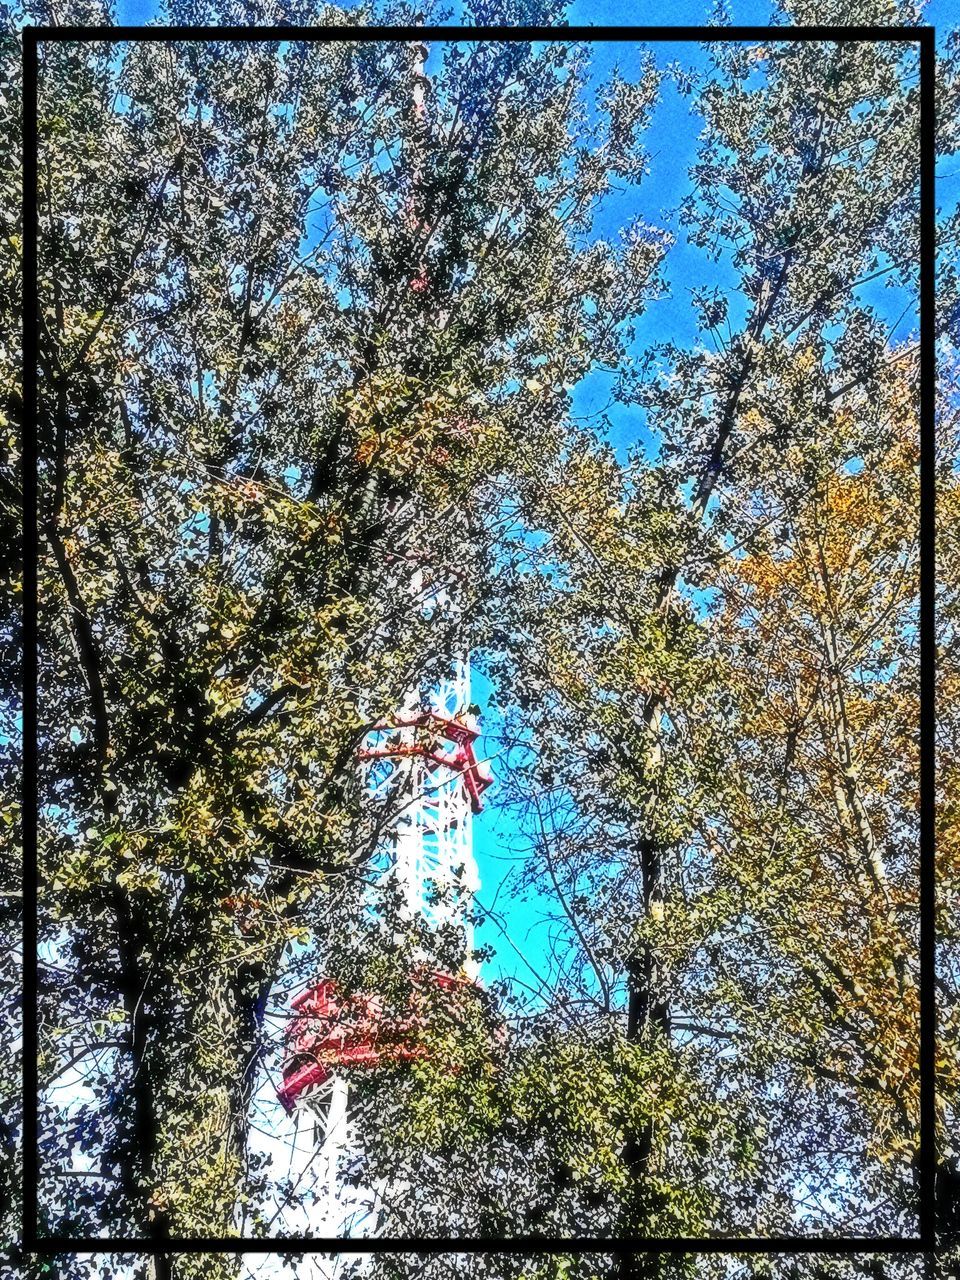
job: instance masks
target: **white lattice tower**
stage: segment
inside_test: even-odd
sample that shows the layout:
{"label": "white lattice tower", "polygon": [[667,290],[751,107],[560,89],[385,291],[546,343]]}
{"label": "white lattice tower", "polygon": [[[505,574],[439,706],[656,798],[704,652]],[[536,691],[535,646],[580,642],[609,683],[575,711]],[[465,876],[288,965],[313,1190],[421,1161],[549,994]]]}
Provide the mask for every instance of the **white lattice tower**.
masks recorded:
{"label": "white lattice tower", "polygon": [[[370,906],[375,912],[380,898],[388,893],[399,901],[401,922],[413,924],[418,918],[428,935],[452,928],[461,936],[461,973],[472,982],[479,973],[472,951],[471,906],[480,881],[472,846],[472,819],[475,806],[461,770],[422,755],[416,745],[423,728],[413,723],[428,712],[477,732],[470,713],[470,673],[467,659],[454,662],[451,673],[425,698],[412,691],[390,725],[372,732],[367,741],[372,751],[391,749],[391,754],[366,759],[362,765],[370,805],[389,805],[394,817],[385,827],[372,867]],[[298,1170],[301,1187],[311,1188],[305,1214],[304,1232],[319,1237],[375,1236],[379,1229],[379,1210],[387,1191],[398,1192],[400,1187],[360,1185],[352,1168],[358,1163],[357,1115],[351,1114],[349,1091],[344,1074],[335,1071],[325,1080],[303,1090],[297,1098],[294,1113],[294,1154],[290,1170]],[[311,1255],[304,1273],[316,1280],[329,1280],[342,1274],[343,1261]],[[437,965],[437,958],[422,947],[415,958],[427,965]]]}
{"label": "white lattice tower", "polygon": [[[465,656],[453,660],[445,677],[429,691],[411,689],[395,714],[371,730],[359,754],[369,812],[387,815],[370,867],[368,908],[382,924],[386,938],[415,925],[421,940],[412,960],[429,968],[458,969],[465,979],[476,981],[479,967],[474,960],[471,915],[473,897],[480,885],[472,840],[472,820],[489,777],[473,752],[478,727],[472,712],[469,659]],[[308,1192],[301,1232],[317,1237],[376,1236],[384,1197],[402,1190],[398,1185],[361,1186],[354,1170],[359,1161],[358,1118],[352,1111],[348,1087],[343,1072],[334,1071],[325,1079],[301,1090],[295,1100],[292,1175]],[[426,621],[439,610],[449,619],[453,610],[446,590],[428,586],[418,571],[410,583],[411,600]],[[304,1273],[314,1280],[334,1280],[343,1273],[344,1261],[311,1255]],[[399,908],[396,916],[384,909],[386,899]],[[458,949],[458,963],[451,965],[451,945]],[[429,946],[430,936],[443,939],[435,950]],[[362,1258],[349,1264],[362,1267]]]}
{"label": "white lattice tower", "polygon": [[[476,733],[476,721],[467,708],[471,706],[469,661],[465,658],[454,662],[452,673],[425,699],[412,690],[391,727],[372,736],[371,750],[400,751],[365,761],[366,791],[372,806],[389,805],[394,815],[376,857],[373,902],[391,889],[399,900],[402,917],[409,922],[418,921],[434,934],[458,932],[464,941],[460,967],[469,979],[477,978],[470,917],[473,897],[480,885],[472,841],[473,802],[461,769],[417,751],[417,742],[423,738],[424,727],[414,722],[425,709],[437,714],[438,722],[451,721]],[[421,951],[419,958],[428,963],[436,963],[436,957]]]}

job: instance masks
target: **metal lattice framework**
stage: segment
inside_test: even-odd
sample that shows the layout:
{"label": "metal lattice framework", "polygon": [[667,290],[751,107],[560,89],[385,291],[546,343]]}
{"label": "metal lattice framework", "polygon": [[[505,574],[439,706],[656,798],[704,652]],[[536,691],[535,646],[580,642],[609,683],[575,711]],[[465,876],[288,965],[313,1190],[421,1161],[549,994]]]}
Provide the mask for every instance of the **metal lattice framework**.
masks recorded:
{"label": "metal lattice framework", "polygon": [[[412,691],[397,714],[372,729],[358,754],[369,803],[391,813],[372,861],[370,902],[373,911],[388,889],[398,903],[401,922],[420,924],[422,936],[460,936],[462,947],[459,975],[436,968],[435,957],[422,947],[417,955],[417,983],[442,988],[474,983],[479,973],[472,954],[471,905],[480,881],[472,846],[472,818],[483,806],[483,793],[492,780],[474,751],[479,728],[471,713],[469,660],[462,659],[426,699]],[[304,1189],[303,1232],[315,1236],[343,1237],[376,1235],[385,1196],[397,1187],[360,1185],[358,1126],[363,1121],[352,1106],[344,1069],[376,1066],[423,1056],[416,1032],[421,1023],[415,1007],[404,1018],[385,1018],[377,996],[365,994],[342,1000],[334,983],[322,980],[295,998],[287,1031],[287,1054],[280,1100],[293,1118],[291,1176]],[[337,1265],[312,1259],[313,1275],[337,1275]]]}
{"label": "metal lattice framework", "polygon": [[464,935],[464,969],[469,977],[475,977],[469,916],[472,897],[480,886],[472,845],[472,816],[482,808],[482,794],[492,779],[475,757],[474,744],[478,733],[477,720],[466,711],[470,704],[469,663],[462,661],[432,695],[426,708],[413,695],[393,720],[373,732],[361,752],[368,795],[372,804],[392,804],[396,815],[378,860],[378,886],[381,890],[392,884],[399,892],[402,914],[409,920],[419,917],[433,932],[454,927]]}

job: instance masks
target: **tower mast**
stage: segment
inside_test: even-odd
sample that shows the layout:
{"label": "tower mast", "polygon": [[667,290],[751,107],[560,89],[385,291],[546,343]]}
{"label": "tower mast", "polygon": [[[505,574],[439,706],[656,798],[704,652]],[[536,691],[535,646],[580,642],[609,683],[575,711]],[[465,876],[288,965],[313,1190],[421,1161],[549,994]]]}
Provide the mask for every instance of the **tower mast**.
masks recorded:
{"label": "tower mast", "polygon": [[[371,729],[358,755],[370,807],[387,804],[393,814],[373,858],[373,902],[392,889],[404,924],[418,923],[429,937],[462,937],[459,974],[437,967],[437,958],[421,948],[413,984],[442,989],[474,983],[479,975],[472,947],[471,906],[480,881],[472,844],[472,819],[483,807],[483,793],[492,780],[475,754],[478,724],[472,713],[469,654],[452,655],[448,674],[425,697],[422,689],[410,689],[394,716]],[[384,1187],[360,1187],[354,1170],[359,1161],[359,1116],[352,1104],[345,1071],[423,1057],[416,1016],[387,1018],[375,994],[363,994],[344,1001],[333,982],[323,979],[294,998],[280,1100],[295,1119],[300,1179],[307,1173],[318,1194],[309,1212],[308,1234],[329,1237],[376,1234]],[[422,126],[426,108],[426,44],[413,45],[412,92],[415,135]],[[411,578],[412,607],[430,611],[451,606],[444,586],[432,586],[420,569]],[[406,214],[411,234],[425,230],[416,208],[421,179],[419,144],[413,146],[411,193]],[[408,284],[412,291],[421,292],[429,286],[423,250]],[[312,1254],[313,1275],[327,1277],[339,1271]]]}

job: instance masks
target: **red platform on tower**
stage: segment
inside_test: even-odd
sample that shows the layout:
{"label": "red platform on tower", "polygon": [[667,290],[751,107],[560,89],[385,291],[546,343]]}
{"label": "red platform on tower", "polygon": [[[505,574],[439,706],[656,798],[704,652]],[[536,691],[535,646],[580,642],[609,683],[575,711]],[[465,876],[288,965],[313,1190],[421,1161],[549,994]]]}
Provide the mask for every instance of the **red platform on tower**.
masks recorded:
{"label": "red platform on tower", "polygon": [[421,1035],[428,1019],[423,997],[428,988],[451,992],[473,986],[470,980],[439,971],[425,970],[415,975],[415,984],[405,1014],[391,1017],[385,1014],[382,1002],[377,996],[365,993],[347,998],[341,997],[335,981],[326,979],[299,994],[291,1003],[296,1015],[288,1025],[286,1033],[288,1053],[283,1069],[283,1083],[277,1094],[284,1108],[290,1113],[304,1090],[327,1081],[337,1067],[373,1067],[422,1058],[428,1053]]}
{"label": "red platform on tower", "polygon": [[[479,730],[458,719],[433,711],[424,711],[415,715],[394,717],[390,722],[377,725],[375,731],[382,732],[404,728],[413,728],[425,731],[423,741],[411,743],[386,743],[381,746],[362,748],[358,753],[361,760],[396,758],[406,756],[419,756],[460,774],[470,799],[472,811],[479,814],[483,807],[482,793],[493,783],[492,775],[476,758],[474,746]],[[440,738],[452,742],[457,749],[451,753],[441,750],[435,740]]]}

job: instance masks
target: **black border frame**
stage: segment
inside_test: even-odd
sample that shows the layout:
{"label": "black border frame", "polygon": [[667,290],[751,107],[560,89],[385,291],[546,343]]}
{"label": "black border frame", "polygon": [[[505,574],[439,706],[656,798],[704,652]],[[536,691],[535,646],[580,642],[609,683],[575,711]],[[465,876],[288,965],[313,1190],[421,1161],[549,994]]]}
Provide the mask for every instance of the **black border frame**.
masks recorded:
{"label": "black border frame", "polygon": [[[205,1253],[230,1254],[378,1253],[664,1255],[709,1254],[915,1254],[931,1261],[936,1243],[936,1215],[935,790],[935,602],[936,394],[935,273],[935,28],[931,26],[447,26],[301,27],[283,26],[23,27],[23,355],[24,359],[23,526],[23,673],[23,874],[24,1022],[23,1033],[23,1250],[43,1256],[95,1253],[158,1255]],[[919,1237],[773,1237],[769,1238],[621,1237],[420,1238],[400,1239],[288,1237],[271,1238],[77,1238],[38,1234],[39,1200],[38,1015],[37,995],[38,887],[36,824],[39,809],[36,758],[38,688],[37,637],[37,443],[35,431],[38,386],[36,313],[39,304],[37,267],[38,55],[40,42],[296,41],[483,41],[667,42],[916,42],[920,51],[920,628],[920,839],[919,844],[920,1144],[917,1164]]]}

